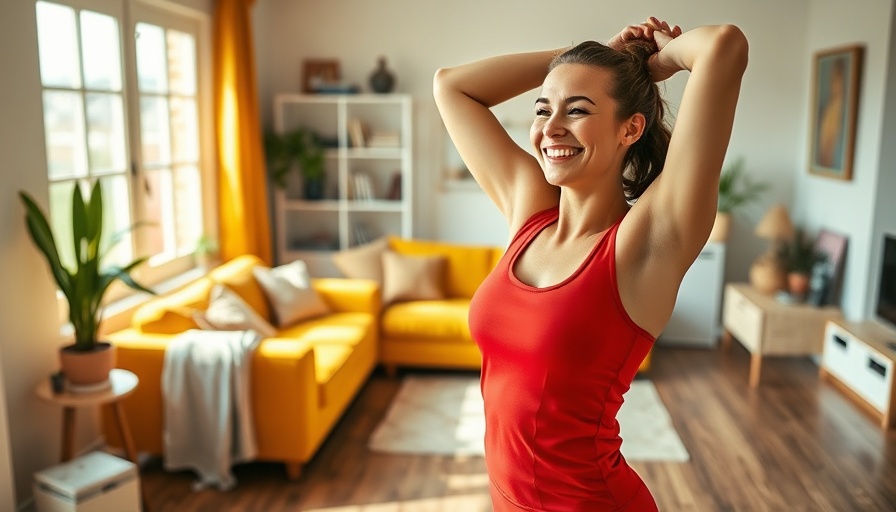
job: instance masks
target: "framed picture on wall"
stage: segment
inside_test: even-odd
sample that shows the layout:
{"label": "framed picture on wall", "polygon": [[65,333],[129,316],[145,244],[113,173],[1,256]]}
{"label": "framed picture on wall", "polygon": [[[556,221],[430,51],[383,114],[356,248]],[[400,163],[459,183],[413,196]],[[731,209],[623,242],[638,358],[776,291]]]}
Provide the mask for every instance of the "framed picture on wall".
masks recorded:
{"label": "framed picture on wall", "polygon": [[858,45],[817,52],[814,58],[812,116],[810,127],[811,144],[809,172],[815,174],[843,180],[851,180],[853,161],[859,93],[860,76],[862,67],[863,47]]}

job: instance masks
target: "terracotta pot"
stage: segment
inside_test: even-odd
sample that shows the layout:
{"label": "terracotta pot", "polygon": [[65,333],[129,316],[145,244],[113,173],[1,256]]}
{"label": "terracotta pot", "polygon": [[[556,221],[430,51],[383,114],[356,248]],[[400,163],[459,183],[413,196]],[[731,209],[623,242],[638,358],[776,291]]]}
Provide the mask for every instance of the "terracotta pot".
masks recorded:
{"label": "terracotta pot", "polygon": [[110,373],[116,364],[116,347],[108,342],[98,342],[94,350],[86,351],[75,350],[74,345],[69,345],[60,349],[59,353],[61,370],[65,376],[66,381],[77,386],[86,386],[95,385],[107,381]]}
{"label": "terracotta pot", "polygon": [[708,241],[713,242],[726,242],[729,234],[731,221],[729,213],[717,212],[715,219]]}
{"label": "terracotta pot", "polygon": [[794,272],[788,273],[788,287],[791,294],[798,297],[804,297],[808,291],[809,288],[810,276],[806,274]]}

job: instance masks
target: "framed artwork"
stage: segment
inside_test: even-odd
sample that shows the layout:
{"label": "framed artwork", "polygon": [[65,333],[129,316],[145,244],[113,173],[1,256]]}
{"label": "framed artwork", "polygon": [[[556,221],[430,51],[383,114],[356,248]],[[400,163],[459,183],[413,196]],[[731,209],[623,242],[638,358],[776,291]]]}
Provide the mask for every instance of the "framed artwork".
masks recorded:
{"label": "framed artwork", "polygon": [[843,180],[851,180],[854,151],[860,76],[862,67],[863,47],[857,45],[818,52],[814,57],[812,117],[810,128],[811,146],[809,172],[815,174]]}
{"label": "framed artwork", "polygon": [[323,85],[339,82],[341,77],[340,72],[340,64],[338,60],[309,59],[303,61],[302,77],[303,93],[316,93]]}
{"label": "framed artwork", "polygon": [[843,271],[847,245],[847,237],[826,229],[821,229],[814,245],[815,250],[823,255],[824,259],[814,266],[810,283],[809,302],[818,306],[831,304],[835,305],[839,303]]}

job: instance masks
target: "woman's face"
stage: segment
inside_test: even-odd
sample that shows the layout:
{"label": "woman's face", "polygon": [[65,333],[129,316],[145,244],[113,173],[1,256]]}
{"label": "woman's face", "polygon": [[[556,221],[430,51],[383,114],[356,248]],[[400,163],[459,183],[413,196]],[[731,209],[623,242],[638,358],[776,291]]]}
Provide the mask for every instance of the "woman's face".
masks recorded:
{"label": "woman's face", "polygon": [[616,118],[616,102],[606,92],[611,85],[612,75],[610,71],[599,67],[581,64],[561,64],[552,70],[545,79],[540,95],[535,104],[535,118],[530,131],[530,138],[548,183],[558,186],[566,186],[604,174],[608,168],[617,175],[621,175],[621,163],[626,147],[622,145],[624,134],[623,125]]}

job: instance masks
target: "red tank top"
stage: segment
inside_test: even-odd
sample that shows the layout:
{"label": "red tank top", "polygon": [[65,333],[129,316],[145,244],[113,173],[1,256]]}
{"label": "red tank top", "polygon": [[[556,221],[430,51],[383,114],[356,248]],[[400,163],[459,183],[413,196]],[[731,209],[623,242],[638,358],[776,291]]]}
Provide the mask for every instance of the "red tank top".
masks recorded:
{"label": "red tank top", "polygon": [[623,309],[617,287],[615,264],[615,240],[619,222],[607,229],[580,267],[561,283],[540,289],[519,281],[513,273],[514,262],[542,229],[557,221],[560,210],[556,207],[534,214],[517,233],[495,270],[487,277],[472,299],[469,317],[471,331],[482,353],[481,388],[485,406],[486,426],[485,447],[494,511],[656,511],[654,500],[637,474],[629,467],[620,452],[621,441],[616,415],[639,367],[652,345],[655,338],[634,323]]}

